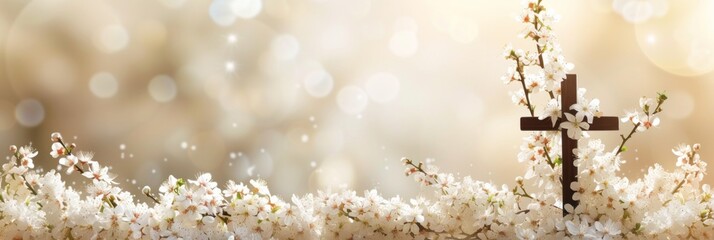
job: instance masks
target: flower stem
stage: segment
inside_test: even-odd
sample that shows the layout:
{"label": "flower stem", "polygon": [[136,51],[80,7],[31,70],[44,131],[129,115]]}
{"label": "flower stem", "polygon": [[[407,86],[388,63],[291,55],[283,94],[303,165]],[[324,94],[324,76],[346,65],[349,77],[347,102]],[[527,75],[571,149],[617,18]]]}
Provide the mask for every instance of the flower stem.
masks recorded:
{"label": "flower stem", "polygon": [[526,106],[528,109],[530,113],[531,117],[534,117],[534,110],[531,104],[529,96],[529,91],[526,86],[525,83],[525,78],[523,72],[523,65],[520,59],[516,59],[517,67],[516,69],[519,75],[521,84],[525,95],[527,105]]}
{"label": "flower stem", "polygon": [[630,132],[627,137],[624,137],[624,135],[620,135],[622,140],[621,144],[619,145],[618,150],[615,155],[616,156],[620,154],[622,152],[624,152],[624,146],[626,143],[633,135],[636,131],[636,130],[641,124],[642,123],[638,123],[636,124],[635,124]]}
{"label": "flower stem", "polygon": [[25,174],[21,175],[20,175],[24,182],[27,188],[31,191],[33,195],[38,195],[37,191],[33,188],[31,184],[27,181],[25,176],[23,175]]}
{"label": "flower stem", "polygon": [[679,190],[683,185],[686,181],[689,174],[690,173],[685,173],[684,177],[678,184],[672,192],[672,194],[674,194],[678,192]]}
{"label": "flower stem", "polygon": [[550,166],[552,170],[553,169],[555,168],[555,164],[552,159],[549,152],[547,145],[543,147],[544,151],[544,155],[545,154],[547,158],[547,162]]}
{"label": "flower stem", "polygon": [[[56,141],[59,142],[65,150],[66,152],[66,154],[64,155],[68,156],[72,155],[72,151],[73,149],[67,147],[61,138]],[[80,174],[84,173],[85,171],[81,168],[75,164],[74,167]]]}
{"label": "flower stem", "polygon": [[534,198],[530,195],[527,192],[523,187],[523,186],[518,187],[524,192],[522,193],[515,192],[514,195],[515,195],[528,198],[531,199],[536,199]]}
{"label": "flower stem", "polygon": [[152,200],[157,204],[161,204],[160,203],[151,193],[144,193],[145,195],[146,196]]}

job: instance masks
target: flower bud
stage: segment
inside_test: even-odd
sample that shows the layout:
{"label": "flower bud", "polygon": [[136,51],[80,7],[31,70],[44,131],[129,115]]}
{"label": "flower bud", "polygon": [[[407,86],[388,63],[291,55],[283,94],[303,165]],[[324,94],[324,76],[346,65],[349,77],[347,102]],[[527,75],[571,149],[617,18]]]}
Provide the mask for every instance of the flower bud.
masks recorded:
{"label": "flower bud", "polygon": [[205,224],[210,224],[214,222],[215,220],[215,218],[211,216],[204,216],[202,219],[202,223]]}
{"label": "flower bud", "polygon": [[78,146],[74,143],[72,143],[71,145],[70,143],[69,149],[72,150],[76,148]]}
{"label": "flower bud", "polygon": [[142,189],[142,193],[146,195],[149,195],[151,192],[151,188],[148,186],[144,186]]}
{"label": "flower bud", "polygon": [[698,143],[697,143],[693,145],[693,150],[695,151],[699,151],[701,147],[702,146]]}
{"label": "flower bud", "polygon": [[659,104],[660,102],[660,104],[667,100],[668,98],[665,93],[658,93],[658,96],[657,100]]}
{"label": "flower bud", "polygon": [[53,132],[51,135],[51,141],[56,142],[61,141],[62,139],[62,137],[60,133],[58,132]]}
{"label": "flower bud", "polygon": [[16,153],[18,149],[15,145],[11,145],[9,148],[9,151],[13,154],[15,154]]}
{"label": "flower bud", "polygon": [[516,181],[519,186],[523,186],[523,181],[524,181],[523,177],[519,176],[516,178]]}

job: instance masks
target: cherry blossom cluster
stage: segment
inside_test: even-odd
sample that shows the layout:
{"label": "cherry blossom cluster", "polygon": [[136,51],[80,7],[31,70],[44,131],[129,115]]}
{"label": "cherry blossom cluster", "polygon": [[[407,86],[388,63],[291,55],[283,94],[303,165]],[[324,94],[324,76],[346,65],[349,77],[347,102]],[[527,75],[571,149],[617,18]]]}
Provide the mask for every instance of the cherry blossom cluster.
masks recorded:
{"label": "cherry blossom cluster", "polygon": [[[117,187],[106,167],[100,167],[99,163],[91,158],[92,154],[79,152],[76,144],[66,144],[59,133],[53,133],[51,156],[58,159],[58,168],[67,167],[66,174],[79,173],[86,178],[86,189],[83,193],[65,185],[60,174],[53,170],[46,172],[34,169],[31,160],[39,154],[29,146],[10,147],[11,157],[3,166],[0,199],[0,237],[7,239],[25,238],[118,239],[130,238],[137,239],[275,239],[364,238],[429,239],[445,236],[460,238],[478,236],[514,236],[509,230],[510,215],[490,216],[493,212],[500,215],[503,205],[514,205],[514,194],[504,187],[498,187],[466,178],[458,182],[452,174],[439,173],[435,166],[414,163],[406,158],[404,164],[420,169],[409,174],[422,175],[430,179],[422,182],[438,190],[439,200],[430,201],[425,198],[404,200],[400,197],[384,198],[375,190],[366,191],[359,197],[355,191],[321,192],[300,197],[293,195],[289,203],[270,193],[267,183],[261,180],[251,180],[248,185],[231,181],[222,189],[212,179],[211,174],[205,173],[188,180],[171,176],[154,193],[148,186],[141,189],[148,202],[136,201],[131,194]],[[463,223],[478,221],[483,225],[464,226]],[[483,212],[481,216],[473,216],[472,212]]]}
{"label": "cherry blossom cluster", "polygon": [[[83,239],[106,238],[163,239],[333,239],[354,238],[377,239],[432,239],[443,238],[464,239],[479,238],[484,239],[643,238],[654,235],[708,238],[714,222],[712,193],[709,186],[699,184],[706,172],[706,165],[699,157],[700,145],[682,145],[672,150],[676,157],[676,170],[669,172],[659,165],[652,166],[642,179],[631,180],[617,175],[623,162],[616,150],[606,151],[600,140],[591,139],[586,147],[578,148],[579,181],[571,185],[581,203],[576,209],[566,204],[569,215],[562,218],[558,174],[546,164],[529,164],[532,168],[510,188],[441,172],[432,164],[403,159],[407,175],[434,191],[431,196],[408,199],[398,197],[384,198],[375,190],[366,191],[361,196],[351,190],[294,196],[287,202],[272,194],[264,181],[252,179],[247,185],[230,181],[221,190],[208,173],[186,180],[170,176],[154,194],[149,186],[143,189],[147,202],[136,201],[131,194],[115,186],[108,174],[99,170],[100,177],[86,174],[86,192],[80,192],[66,185],[55,169],[44,173],[28,163],[39,154],[29,146],[9,147],[12,155],[3,167],[0,200],[0,234],[4,238],[68,238]],[[525,141],[537,144],[544,137],[534,134]],[[88,172],[78,162],[76,170]],[[68,148],[60,156],[72,156]],[[88,160],[86,165],[92,168],[96,161]],[[65,161],[58,160],[61,167]],[[529,158],[522,161],[535,161]]]}
{"label": "cherry blossom cluster", "polygon": [[504,57],[511,63],[502,79],[505,84],[518,83],[522,88],[510,94],[514,103],[527,107],[531,116],[535,116],[535,107],[531,102],[531,96],[540,93],[546,93],[551,100],[546,107],[543,117],[555,111],[560,112],[560,106],[557,100],[560,95],[560,84],[568,72],[573,69],[573,64],[566,61],[562,54],[562,50],[552,29],[551,25],[559,20],[558,16],[552,11],[541,5],[541,1],[529,1],[523,12],[518,16],[517,21],[524,23],[525,27],[519,37],[535,42],[535,49],[528,51],[521,49],[515,49],[509,44],[504,51]]}
{"label": "cherry blossom cluster", "polygon": [[[561,135],[553,131],[534,132],[525,137],[516,159],[525,165],[524,173],[511,185],[499,185],[439,171],[432,161],[420,162],[404,158],[405,174],[427,189],[423,196],[415,198],[385,197],[373,189],[359,194],[354,190],[320,191],[302,196],[291,196],[289,201],[271,193],[266,182],[258,179],[243,183],[229,181],[222,187],[207,173],[199,174],[194,180],[168,176],[155,193],[149,185],[142,189],[143,196],[139,198],[120,188],[109,168],[96,161],[92,153],[79,151],[76,144],[66,142],[60,133],[51,134],[52,145],[49,156],[57,160],[58,170],[43,171],[34,167],[34,159],[41,155],[31,146],[9,146],[10,154],[0,173],[0,239],[646,239],[656,237],[666,239],[692,238],[697,239],[714,239],[714,201],[711,186],[702,183],[707,165],[699,155],[702,146],[681,144],[672,150],[674,170],[669,171],[659,164],[650,167],[642,178],[630,179],[622,175],[621,168],[625,162],[626,143],[637,133],[652,129],[660,124],[658,116],[667,97],[661,93],[655,98],[642,98],[637,109],[622,118],[623,122],[632,124],[632,129],[621,137],[620,145],[609,149],[598,139],[593,139],[582,132],[600,114],[598,101],[584,98],[585,90],[579,90],[577,104],[567,107],[577,111],[559,126],[568,130],[568,137],[581,138],[584,143],[577,150],[578,181],[570,185],[580,203],[577,207],[562,204],[561,169]],[[523,36],[535,42],[536,52],[508,49],[506,57],[514,64],[509,70],[505,81],[520,83],[522,90],[514,94],[516,103],[527,107],[532,116],[537,116],[529,95],[544,92],[549,98],[539,119],[551,118],[554,127],[560,115],[560,83],[572,66],[561,55],[550,25],[557,17],[537,0],[532,0],[519,17],[527,26]],[[79,189],[65,185],[61,172],[68,175],[76,173],[85,178]]]}

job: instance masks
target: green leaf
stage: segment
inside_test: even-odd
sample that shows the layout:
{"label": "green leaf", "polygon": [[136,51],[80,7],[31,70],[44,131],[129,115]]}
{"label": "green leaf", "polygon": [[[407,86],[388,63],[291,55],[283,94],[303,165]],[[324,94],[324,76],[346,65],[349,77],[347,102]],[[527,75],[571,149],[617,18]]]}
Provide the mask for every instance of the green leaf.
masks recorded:
{"label": "green leaf", "polygon": [[706,218],[707,214],[708,216],[709,210],[704,209],[704,211],[703,209],[700,213],[700,218]]}
{"label": "green leaf", "polygon": [[183,178],[179,178],[176,183],[177,187],[180,187],[186,184],[185,180]]}
{"label": "green leaf", "polygon": [[642,228],[641,223],[636,223],[635,227],[632,231],[633,233],[638,234],[642,231]]}
{"label": "green leaf", "polygon": [[656,93],[658,94],[658,99],[657,99],[659,103],[663,102],[668,99],[668,98],[665,93],[666,92],[659,93],[661,92]]}
{"label": "green leaf", "polygon": [[562,165],[562,158],[559,156],[557,156],[554,161],[554,164],[557,165]]}
{"label": "green leaf", "polygon": [[624,146],[622,147],[621,147],[620,151],[623,152],[627,151],[629,149],[625,146]]}

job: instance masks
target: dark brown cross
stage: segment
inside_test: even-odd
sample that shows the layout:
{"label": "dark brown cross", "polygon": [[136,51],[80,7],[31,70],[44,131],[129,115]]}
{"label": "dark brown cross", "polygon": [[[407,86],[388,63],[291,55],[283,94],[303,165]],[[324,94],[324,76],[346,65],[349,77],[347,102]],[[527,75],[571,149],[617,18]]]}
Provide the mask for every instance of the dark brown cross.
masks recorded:
{"label": "dark brown cross", "polygon": [[[565,112],[576,115],[576,110],[570,110],[570,106],[577,103],[577,82],[575,74],[567,74],[567,76],[561,84],[561,95],[562,105],[561,103],[562,113],[554,127],[550,118],[540,120],[536,117],[522,117],[520,120],[521,131],[556,131],[560,130],[562,134],[562,171],[563,205],[570,204],[575,208],[579,202],[572,199],[574,192],[570,187],[571,183],[577,181],[577,176],[578,170],[574,163],[576,156],[573,150],[578,147],[578,141],[567,136],[567,129],[560,129],[561,122],[566,121]],[[604,116],[606,117],[594,117],[592,122],[587,130],[591,131],[604,130],[619,130],[619,126],[618,117]],[[563,216],[567,214],[563,207]]]}

